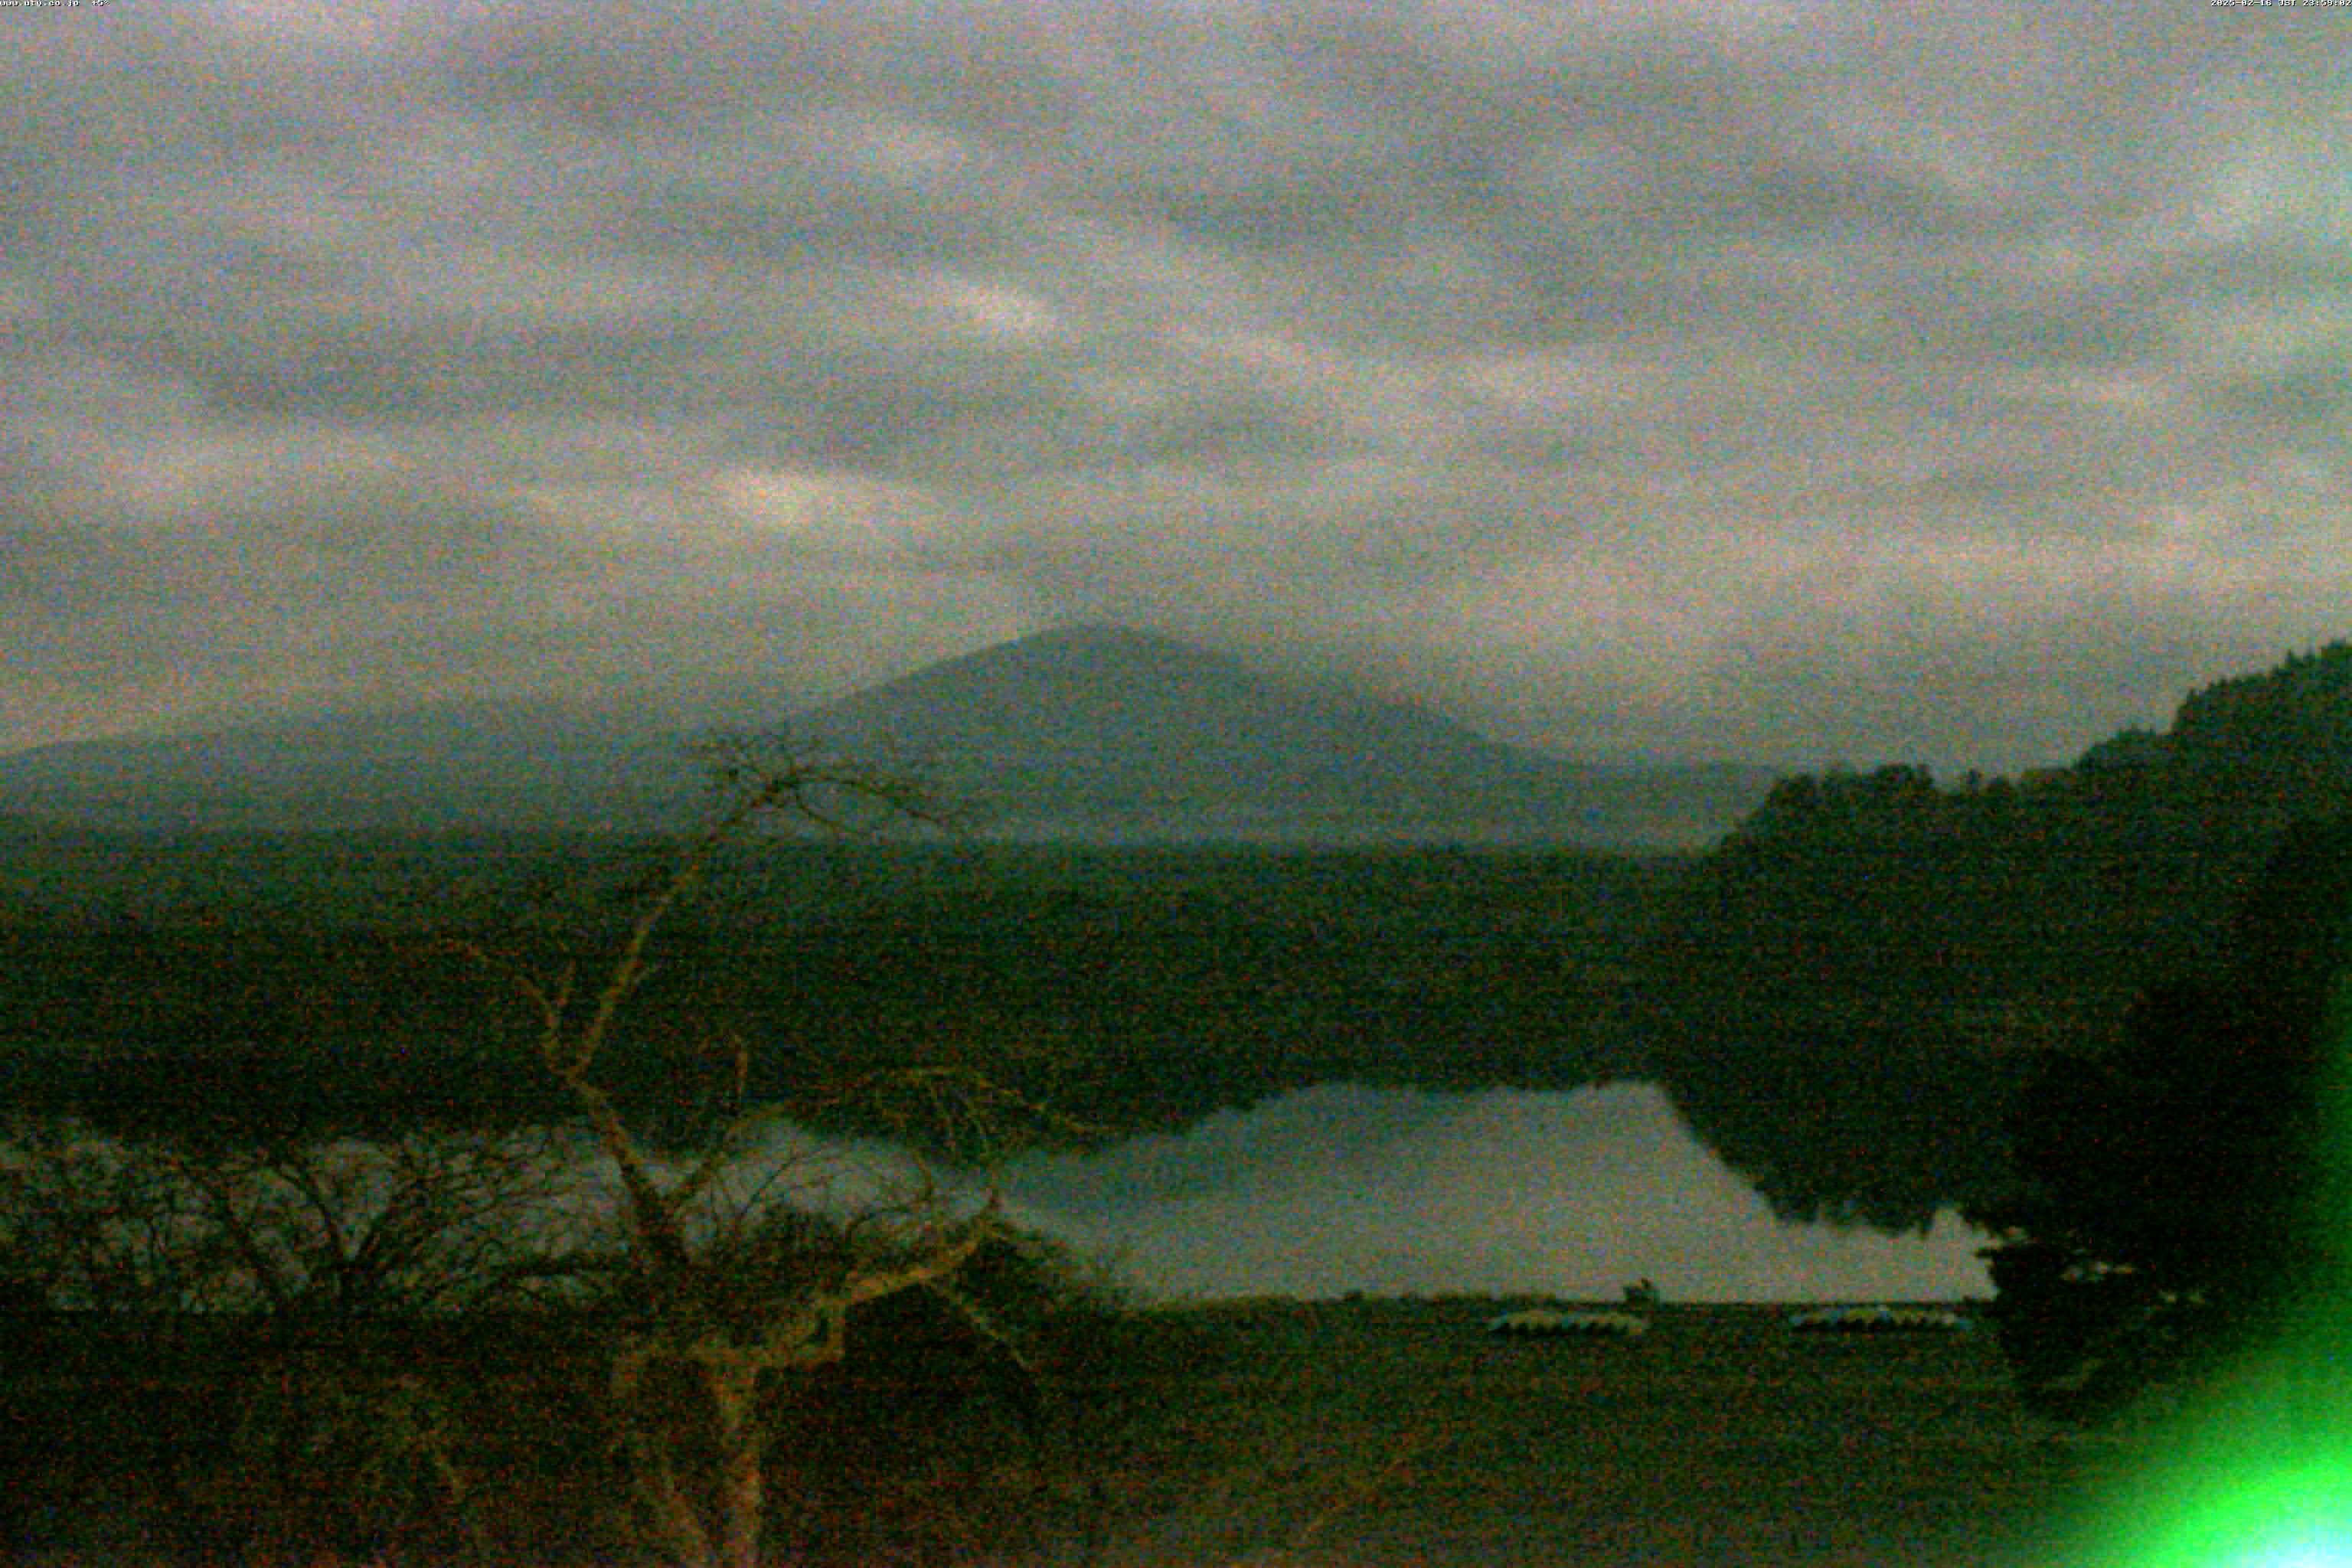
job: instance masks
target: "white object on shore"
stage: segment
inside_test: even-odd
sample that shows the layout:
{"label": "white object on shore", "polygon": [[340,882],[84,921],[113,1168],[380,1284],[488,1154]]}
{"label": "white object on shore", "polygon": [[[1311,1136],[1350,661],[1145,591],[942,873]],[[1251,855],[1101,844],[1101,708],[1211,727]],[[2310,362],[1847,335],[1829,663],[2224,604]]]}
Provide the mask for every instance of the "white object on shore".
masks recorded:
{"label": "white object on shore", "polygon": [[1646,1318],[1633,1313],[1615,1311],[1573,1311],[1538,1308],[1506,1313],[1489,1320],[1485,1326],[1489,1334],[1513,1338],[1580,1338],[1633,1339],[1645,1334],[1650,1327]]}
{"label": "white object on shore", "polygon": [[1931,1333],[1967,1331],[1973,1325],[1967,1316],[1948,1310],[1931,1308],[1900,1308],[1885,1305],[1816,1308],[1791,1314],[1785,1321],[1790,1331],[1864,1334],[1889,1333]]}

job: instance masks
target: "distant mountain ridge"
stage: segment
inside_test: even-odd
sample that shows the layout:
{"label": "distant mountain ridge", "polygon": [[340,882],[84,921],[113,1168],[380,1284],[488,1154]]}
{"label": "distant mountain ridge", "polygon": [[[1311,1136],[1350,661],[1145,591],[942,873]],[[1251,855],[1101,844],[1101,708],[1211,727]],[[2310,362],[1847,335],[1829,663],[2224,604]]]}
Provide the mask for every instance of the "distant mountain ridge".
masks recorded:
{"label": "distant mountain ridge", "polygon": [[[1765,795],[1772,774],[1748,767],[1612,767],[1574,763],[1496,742],[1424,710],[1267,675],[1229,657],[1153,634],[1107,626],[1055,628],[938,664],[784,720],[788,739],[922,772],[988,836],[1106,843],[1156,841],[1570,843],[1614,848],[1696,847],[1713,840]],[[0,813],[115,827],[643,830],[681,824],[698,797],[691,733],[548,702],[471,701],[364,713],[327,713],[205,734],[119,738],[43,747],[0,757]]]}
{"label": "distant mountain ridge", "polygon": [[1166,838],[1293,842],[1459,839],[1476,842],[1566,840],[1613,845],[1706,842],[1762,796],[1772,775],[1759,768],[1610,768],[1579,764],[1500,743],[1418,708],[1265,674],[1236,659],[1163,637],[1114,626],[1062,626],[950,660],[809,712],[796,722],[802,736],[931,772],[954,798],[971,801],[991,830],[1012,837],[1097,840]]}
{"label": "distant mountain ridge", "polygon": [[318,713],[203,733],[129,736],[49,745],[0,757],[0,813],[109,827],[271,831],[295,829],[644,828],[676,816],[687,784],[678,737],[627,727],[583,709],[548,701],[488,700],[443,702],[393,710]]}

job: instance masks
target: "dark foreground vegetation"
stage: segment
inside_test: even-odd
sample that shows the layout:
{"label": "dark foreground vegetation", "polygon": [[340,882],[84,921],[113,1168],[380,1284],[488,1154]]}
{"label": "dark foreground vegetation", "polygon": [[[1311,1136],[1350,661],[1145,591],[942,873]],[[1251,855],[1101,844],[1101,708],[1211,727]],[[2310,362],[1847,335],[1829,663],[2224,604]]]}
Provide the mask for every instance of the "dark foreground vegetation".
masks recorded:
{"label": "dark foreground vegetation", "polygon": [[[1139,1415],[1158,1444],[1213,1365],[1089,1289],[1082,1267],[933,1186],[828,1217],[788,1203],[709,1205],[745,1111],[773,1103],[824,1129],[887,1131],[916,1149],[982,1161],[1013,1139],[1110,1136],[1333,1079],[1431,1089],[1663,1079],[1701,1134],[1786,1213],[1905,1226],[1957,1203],[2001,1233],[2000,1337],[2037,1409],[2091,1414],[2269,1328],[2287,1303],[2352,1279],[2310,1221],[2326,1169],[2318,1104],[2352,848],[2352,648],[2193,696],[2169,734],[2119,736],[2067,771],[1944,788],[1913,768],[1790,781],[1717,850],[1692,860],[1474,851],[1072,850],[719,835],[693,848],[687,904],[672,843],[543,836],[349,838],[100,834],[20,821],[0,832],[0,1094],[18,1116],[5,1212],[13,1529],[38,1542],[94,1508],[166,1533],[171,1552],[245,1561],[320,1539],[359,1555],[497,1559],[539,1547],[689,1563],[753,1563],[767,1495],[770,1546],[814,1561],[927,1561],[1014,1551],[1022,1530],[1110,1531],[1118,1488],[1094,1469]],[[613,1255],[480,1248],[478,1200],[500,1213],[551,1171],[496,1141],[568,1121],[620,1180]],[[355,1135],[395,1164],[361,1180],[336,1152]],[[1580,1485],[1618,1475],[1628,1453],[1578,1450]],[[1871,1549],[1891,1551],[1907,1506],[1894,1504]],[[1594,1373],[1570,1391],[1588,1405],[1618,1385]],[[1750,1453],[1720,1483],[1757,1486]]]}
{"label": "dark foreground vegetation", "polygon": [[2070,1559],[2053,1546],[2076,1498],[2096,1489],[2129,1450],[2063,1439],[2018,1408],[1995,1349],[1980,1334],[1859,1338],[1792,1334],[1777,1310],[1675,1306],[1649,1310],[1652,1331],[1633,1341],[1506,1341],[1484,1332],[1486,1318],[1522,1301],[1435,1299],[1237,1302],[1168,1315],[1216,1349],[1202,1379],[1168,1411],[1156,1445],[1106,1479],[1114,1494],[1129,1496],[1091,1558],[1074,1551],[998,1561],[1193,1568],[1204,1563],[1360,1568],[1677,1568],[1717,1563],[1764,1568],[2043,1568]]}
{"label": "dark foreground vegetation", "polygon": [[2019,1374],[2021,1394],[2036,1408],[2071,1416],[2105,1416],[2159,1384],[2200,1381],[2228,1359],[2293,1336],[2307,1321],[2333,1321],[2352,1289],[2352,1240],[2346,1236],[2346,1030],[2352,1023],[2344,984],[2352,962],[2352,816],[2290,829],[2235,917],[2214,963],[2153,985],[2126,1013],[2121,1045],[2106,1052],[2047,1054],[2021,1098],[2014,1124],[2018,1189],[1971,1216],[2006,1238],[1990,1256],[2004,1345]]}
{"label": "dark foreground vegetation", "polygon": [[1639,1032],[1694,1129],[1786,1213],[1916,1225],[1942,1203],[1990,1203],[2014,1184],[2007,1132],[2042,1054],[2099,1056],[2121,1047],[2133,1004],[2149,989],[2203,978],[2223,961],[2233,917],[2291,827],[2352,813],[2352,646],[2336,645],[2267,674],[2226,681],[2187,699],[2168,733],[2129,732],[2093,748],[2072,768],[1941,787],[1915,767],[1785,781],[1742,826],[1672,889],[1639,963]]}
{"label": "dark foreground vegetation", "polygon": [[[0,1313],[0,1541],[8,1560],[196,1563],[314,1563],[330,1552],[349,1563],[610,1563],[678,1562],[649,1519],[612,1392],[614,1348],[626,1339],[616,1308],[538,1308],[433,1315]],[[949,1562],[1098,1528],[1099,1470],[1144,1437],[1139,1421],[1204,1369],[1202,1345],[1124,1313],[1074,1276],[1041,1281],[1010,1248],[993,1251],[969,1270],[962,1295],[1021,1333],[1018,1361],[972,1327],[969,1311],[919,1291],[875,1304],[861,1321],[856,1357],[766,1387],[759,1412],[769,1450],[770,1513],[762,1560],[844,1564]],[[661,1389],[683,1433],[697,1426],[690,1388]],[[691,1476],[705,1458],[688,1446],[679,1461]]]}
{"label": "dark foreground vegetation", "polygon": [[[1039,1452],[1053,1384],[1040,1359],[1076,1342],[1065,1329],[1087,1292],[1067,1258],[1006,1223],[996,1195],[954,1191],[917,1162],[843,1190],[821,1160],[772,1150],[766,1171],[743,1170],[750,1119],[727,1104],[670,1125],[657,1155],[613,1086],[613,1066],[671,916],[701,892],[727,853],[769,830],[921,814],[926,803],[904,785],[843,763],[743,755],[719,759],[710,820],[622,898],[623,924],[558,958],[453,933],[442,942],[508,990],[529,1026],[514,1054],[551,1088],[566,1125],[543,1131],[443,1128],[353,1139],[350,1129],[290,1126],[221,1098],[198,1116],[106,1130],[61,1115],[18,1120],[0,1163],[0,1286],[25,1359],[4,1371],[12,1432],[115,1409],[87,1467],[26,1443],[10,1495],[43,1508],[169,1523],[180,1555],[251,1562],[324,1550],[366,1556],[640,1560],[688,1568],[754,1568],[821,1516],[847,1439],[888,1445],[895,1475],[921,1446],[868,1411],[825,1407],[832,1373],[874,1332],[926,1372],[946,1352],[935,1324],[890,1316],[923,1305],[960,1330],[961,1359],[996,1375]],[[1053,1115],[1017,1089],[959,1061],[870,1062],[824,1089],[833,1101],[919,1110],[908,1125],[969,1160]],[[689,1089],[744,1093],[753,1046],[703,1022]],[[556,1496],[530,1486],[495,1510],[483,1500],[517,1473],[562,1477]],[[476,1403],[498,1368],[511,1386],[493,1409]],[[936,1418],[977,1430],[967,1412]],[[887,1409],[919,1402],[909,1385]]]}
{"label": "dark foreground vegetation", "polygon": [[[1501,1342],[1481,1327],[1506,1301],[1464,1299],[1251,1303],[1075,1317],[1039,1340],[1043,1398],[1014,1397],[950,1318],[912,1298],[878,1320],[874,1355],[830,1373],[770,1411],[798,1506],[773,1533],[776,1560],[819,1563],[1422,1565],[1741,1563],[1765,1568],[1903,1563],[1912,1568],[2031,1568],[2074,1504],[2129,1458],[2128,1449],[2057,1441],[2017,1405],[1985,1335],[1854,1339],[1790,1334],[1778,1310],[1664,1306],[1640,1342]],[[598,1373],[576,1323],[554,1317],[478,1324],[464,1337],[379,1324],[362,1341],[184,1347],[173,1373],[117,1375],[82,1324],[52,1327],[92,1347],[77,1404],[48,1382],[11,1372],[12,1413],[58,1422],[61,1440],[16,1444],[16,1526],[24,1552],[65,1546],[166,1562],[347,1561],[602,1563],[633,1562],[621,1469],[598,1422]]]}

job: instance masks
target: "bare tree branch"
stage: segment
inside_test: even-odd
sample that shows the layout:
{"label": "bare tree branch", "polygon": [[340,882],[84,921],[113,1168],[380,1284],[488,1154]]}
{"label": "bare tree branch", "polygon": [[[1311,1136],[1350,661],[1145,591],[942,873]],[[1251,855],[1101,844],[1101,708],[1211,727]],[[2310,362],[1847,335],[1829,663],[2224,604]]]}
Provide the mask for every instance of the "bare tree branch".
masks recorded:
{"label": "bare tree branch", "polygon": [[[488,970],[505,970],[537,1022],[537,1054],[583,1118],[620,1184],[627,1252],[509,1272],[509,1281],[612,1270],[646,1292],[646,1317],[616,1346],[608,1386],[649,1535],[676,1563],[752,1568],[765,1500],[757,1396],[763,1377],[806,1372],[846,1354],[849,1316],[858,1308],[900,1291],[940,1284],[1003,1231],[1001,1205],[993,1192],[975,1212],[947,1221],[948,1205],[929,1173],[904,1205],[868,1206],[823,1240],[824,1227],[771,1235],[752,1226],[748,1203],[730,1220],[710,1212],[751,1121],[738,1115],[684,1173],[665,1177],[646,1155],[595,1074],[626,1007],[651,974],[654,939],[672,912],[707,881],[720,854],[764,824],[864,837],[890,822],[942,823],[945,815],[920,786],[835,760],[774,759],[739,736],[715,742],[709,753],[715,805],[703,828],[689,837],[666,875],[648,884],[583,1017],[574,1010],[576,968],[540,985],[475,944],[459,945]],[[886,1102],[886,1114],[927,1120],[955,1142],[992,1149],[1005,1113],[1042,1114],[1042,1109],[961,1068],[943,1066],[864,1075],[835,1098]],[[679,1450],[651,1388],[664,1369],[688,1375],[707,1405],[717,1457],[715,1520],[703,1520],[678,1469]],[[749,1045],[738,1037],[727,1042],[727,1070],[739,1101],[750,1078]]]}

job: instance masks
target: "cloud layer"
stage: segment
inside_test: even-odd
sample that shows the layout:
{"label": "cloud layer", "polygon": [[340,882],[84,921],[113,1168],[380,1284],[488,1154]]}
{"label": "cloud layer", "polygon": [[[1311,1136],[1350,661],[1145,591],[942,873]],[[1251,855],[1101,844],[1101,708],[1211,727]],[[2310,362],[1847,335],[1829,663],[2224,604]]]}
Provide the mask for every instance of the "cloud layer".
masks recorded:
{"label": "cloud layer", "polygon": [[501,7],[229,0],[0,14],[0,746],[306,703],[495,691],[697,693],[754,682],[788,703],[1070,617],[1130,621],[1436,705],[1504,737],[1591,752],[2010,766],[2063,756],[2207,679],[2352,629],[2352,571],[2341,558],[2352,338],[2352,22],[2327,9],[2249,11],[2162,0],[1944,6],[1812,0],[1533,5],[1470,0],[953,0]]}

